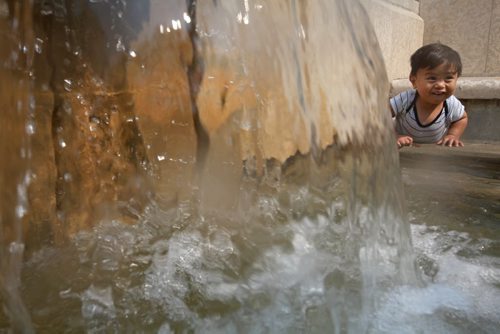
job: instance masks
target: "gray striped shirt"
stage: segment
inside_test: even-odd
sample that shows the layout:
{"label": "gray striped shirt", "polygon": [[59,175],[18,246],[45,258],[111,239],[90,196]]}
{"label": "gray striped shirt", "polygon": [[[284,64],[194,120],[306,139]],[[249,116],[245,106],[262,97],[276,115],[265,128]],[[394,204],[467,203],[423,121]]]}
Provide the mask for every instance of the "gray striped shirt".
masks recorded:
{"label": "gray striped shirt", "polygon": [[464,116],[464,107],[458,99],[453,95],[445,100],[443,108],[438,116],[430,123],[426,125],[422,125],[417,116],[415,105],[416,90],[410,89],[399,94],[390,99],[390,104],[395,116],[395,124],[396,132],[400,135],[407,135],[412,137],[415,143],[434,143],[438,141],[447,133],[451,123],[458,121]]}

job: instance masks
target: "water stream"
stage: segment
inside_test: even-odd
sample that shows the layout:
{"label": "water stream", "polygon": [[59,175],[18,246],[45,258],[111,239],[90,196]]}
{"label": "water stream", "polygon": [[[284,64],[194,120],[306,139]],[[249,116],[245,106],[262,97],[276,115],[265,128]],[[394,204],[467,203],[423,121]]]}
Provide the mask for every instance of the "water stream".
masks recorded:
{"label": "water stream", "polygon": [[[466,309],[467,300],[448,286],[428,285],[412,249],[410,225],[406,217],[398,155],[386,110],[388,89],[384,66],[376,39],[362,6],[356,1],[260,1],[256,0],[208,1],[43,0],[29,1],[0,0],[0,33],[9,42],[1,46],[1,120],[7,125],[1,133],[1,173],[0,285],[4,313],[0,315],[0,328],[17,332],[322,333],[420,332],[419,316],[426,314],[445,330],[449,319],[433,315],[436,310]],[[425,310],[405,309],[414,303],[425,306],[435,294],[449,297],[432,302]]]}

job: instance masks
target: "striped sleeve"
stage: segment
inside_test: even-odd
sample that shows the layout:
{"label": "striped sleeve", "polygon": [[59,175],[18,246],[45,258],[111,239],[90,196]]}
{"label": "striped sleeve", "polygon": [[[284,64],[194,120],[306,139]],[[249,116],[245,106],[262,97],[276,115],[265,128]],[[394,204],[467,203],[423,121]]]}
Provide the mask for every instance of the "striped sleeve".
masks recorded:
{"label": "striped sleeve", "polygon": [[409,105],[413,100],[415,95],[415,91],[411,89],[410,89],[399,94],[390,99],[390,105],[393,111],[396,115],[404,111],[404,109],[408,107]]}
{"label": "striped sleeve", "polygon": [[451,122],[454,122],[460,120],[464,115],[465,109],[463,105],[456,97],[452,95],[447,100],[448,107],[449,111],[449,115],[448,116]]}

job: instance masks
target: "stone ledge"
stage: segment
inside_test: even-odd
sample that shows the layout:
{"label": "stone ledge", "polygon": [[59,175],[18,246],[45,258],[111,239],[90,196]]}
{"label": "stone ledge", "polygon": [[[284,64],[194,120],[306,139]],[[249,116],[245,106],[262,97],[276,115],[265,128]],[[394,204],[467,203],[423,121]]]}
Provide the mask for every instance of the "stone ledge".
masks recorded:
{"label": "stone ledge", "polygon": [[[500,99],[500,77],[461,77],[458,81],[458,85],[455,94],[456,97],[460,99]],[[391,82],[390,96],[391,97],[412,87],[408,79],[396,79]]]}

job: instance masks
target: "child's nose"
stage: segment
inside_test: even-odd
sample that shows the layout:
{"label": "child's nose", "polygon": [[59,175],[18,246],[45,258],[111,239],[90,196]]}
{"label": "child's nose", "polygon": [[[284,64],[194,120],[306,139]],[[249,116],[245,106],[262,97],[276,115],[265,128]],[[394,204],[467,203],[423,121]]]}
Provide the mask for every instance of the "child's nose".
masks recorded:
{"label": "child's nose", "polygon": [[436,81],[436,85],[440,87],[444,87],[445,85],[446,84],[444,79],[439,79]]}

